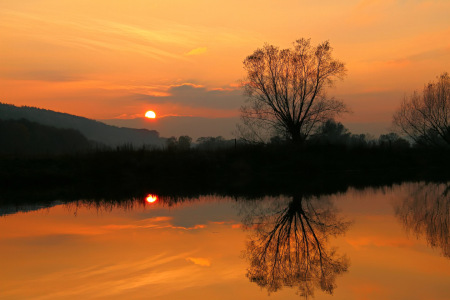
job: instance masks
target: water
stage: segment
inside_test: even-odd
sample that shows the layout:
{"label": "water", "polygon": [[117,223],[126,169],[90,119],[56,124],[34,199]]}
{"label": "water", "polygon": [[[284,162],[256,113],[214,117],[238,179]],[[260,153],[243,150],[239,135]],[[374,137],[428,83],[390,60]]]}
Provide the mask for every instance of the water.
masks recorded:
{"label": "water", "polygon": [[79,201],[66,204],[54,202],[49,205],[35,204],[19,207],[3,207],[0,222],[0,299],[301,299],[303,294],[315,299],[450,299],[450,239],[449,234],[450,184],[406,183],[398,186],[360,190],[350,189],[345,193],[317,196],[305,195],[271,196],[255,199],[215,196],[203,196],[196,198],[159,198],[153,203],[146,202],[144,197],[123,202]]}

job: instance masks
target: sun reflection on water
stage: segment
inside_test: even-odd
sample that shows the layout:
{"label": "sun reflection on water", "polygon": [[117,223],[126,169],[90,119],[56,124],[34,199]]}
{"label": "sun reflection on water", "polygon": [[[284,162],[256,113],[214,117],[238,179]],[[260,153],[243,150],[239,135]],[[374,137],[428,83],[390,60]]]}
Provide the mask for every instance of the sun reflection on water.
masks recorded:
{"label": "sun reflection on water", "polygon": [[151,203],[153,203],[157,201],[158,200],[158,196],[157,195],[149,194],[148,194],[146,198],[146,202]]}

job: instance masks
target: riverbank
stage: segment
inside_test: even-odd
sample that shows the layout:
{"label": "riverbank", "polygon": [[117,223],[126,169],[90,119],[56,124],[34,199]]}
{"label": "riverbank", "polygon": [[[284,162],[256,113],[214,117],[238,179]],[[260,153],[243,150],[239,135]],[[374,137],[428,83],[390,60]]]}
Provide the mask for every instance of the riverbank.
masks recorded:
{"label": "riverbank", "polygon": [[146,190],[164,194],[177,193],[245,193],[251,191],[263,193],[272,193],[289,192],[292,188],[313,191],[335,190],[349,186],[385,185],[405,181],[445,181],[450,179],[450,162],[447,152],[427,149],[405,149],[401,150],[374,148],[350,149],[328,146],[303,148],[248,146],[211,151],[190,150],[184,151],[118,149],[113,151],[97,151],[68,155],[29,157],[1,157],[0,162],[0,186],[3,191],[51,189],[59,189],[121,192],[119,191]]}

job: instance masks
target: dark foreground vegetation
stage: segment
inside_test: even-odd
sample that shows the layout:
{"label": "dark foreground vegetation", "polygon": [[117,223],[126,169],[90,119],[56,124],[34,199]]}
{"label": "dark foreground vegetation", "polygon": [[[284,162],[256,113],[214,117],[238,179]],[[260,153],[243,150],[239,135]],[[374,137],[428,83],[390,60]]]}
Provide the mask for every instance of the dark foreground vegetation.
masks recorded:
{"label": "dark foreground vegetation", "polygon": [[4,156],[0,158],[0,201],[4,202],[21,192],[25,192],[24,199],[62,191],[63,197],[117,197],[150,193],[162,195],[190,195],[214,193],[223,194],[288,194],[300,191],[307,193],[323,192],[333,192],[344,190],[349,186],[387,185],[404,181],[416,181],[420,180],[445,181],[450,180],[450,164],[449,153],[445,150],[421,148],[398,148],[385,146],[359,147],[349,148],[337,145],[312,145],[299,148],[272,144],[270,145],[251,145],[212,150],[191,149],[187,150],[136,150],[130,147],[119,148],[114,151],[94,151],[85,153],[61,155],[46,155],[30,157]]}

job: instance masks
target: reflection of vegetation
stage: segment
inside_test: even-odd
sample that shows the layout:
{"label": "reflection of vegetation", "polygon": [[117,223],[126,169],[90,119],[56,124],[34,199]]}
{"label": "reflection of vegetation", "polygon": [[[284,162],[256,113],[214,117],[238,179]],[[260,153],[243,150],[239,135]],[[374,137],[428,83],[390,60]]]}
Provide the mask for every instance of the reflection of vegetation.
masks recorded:
{"label": "reflection of vegetation", "polygon": [[425,235],[428,243],[432,247],[436,247],[441,249],[444,256],[450,258],[450,183],[444,184],[428,184],[423,183],[414,185],[408,196],[395,206],[395,210],[396,214],[404,224],[407,230],[413,232],[418,236]]}
{"label": "reflection of vegetation", "polygon": [[[338,255],[335,249],[327,247],[328,237],[343,234],[346,230],[349,224],[338,218],[331,202],[321,199],[314,198],[310,199],[304,199],[300,196],[295,196],[292,200],[276,207],[272,206],[278,201],[271,201],[270,207],[262,208],[261,212],[256,212],[257,209],[247,212],[244,222],[247,228],[254,228],[255,233],[248,244],[245,254],[250,264],[247,275],[250,280],[265,288],[270,292],[276,291],[284,286],[297,287],[300,295],[305,296],[313,295],[314,289],[318,288],[331,294],[335,286],[336,276],[347,271],[349,264],[347,257]],[[258,210],[262,207],[258,204]]]}

